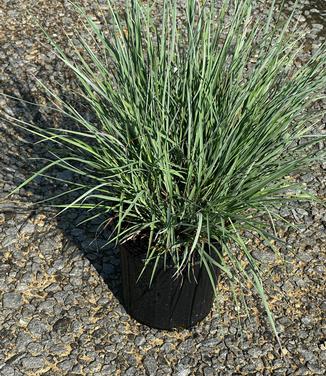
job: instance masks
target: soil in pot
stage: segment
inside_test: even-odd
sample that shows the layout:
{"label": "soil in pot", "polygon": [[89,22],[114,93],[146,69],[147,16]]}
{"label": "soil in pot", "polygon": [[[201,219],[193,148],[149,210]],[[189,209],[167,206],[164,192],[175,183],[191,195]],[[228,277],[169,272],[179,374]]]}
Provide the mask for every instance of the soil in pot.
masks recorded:
{"label": "soil in pot", "polygon": [[[208,315],[212,308],[214,297],[214,291],[206,269],[197,262],[194,266],[194,272],[190,274],[190,279],[186,270],[183,275],[174,278],[175,268],[171,267],[164,268],[163,261],[158,267],[151,285],[150,281],[152,273],[152,269],[151,265],[148,266],[138,281],[137,280],[143,268],[144,264],[143,260],[145,255],[144,251],[140,252],[139,243],[130,242],[121,246],[121,261],[123,292],[124,305],[127,312],[135,319],[141,323],[154,328],[170,330],[176,328],[190,328],[203,319]],[[216,284],[218,273],[218,267],[211,267]],[[146,250],[146,242],[141,249]]]}

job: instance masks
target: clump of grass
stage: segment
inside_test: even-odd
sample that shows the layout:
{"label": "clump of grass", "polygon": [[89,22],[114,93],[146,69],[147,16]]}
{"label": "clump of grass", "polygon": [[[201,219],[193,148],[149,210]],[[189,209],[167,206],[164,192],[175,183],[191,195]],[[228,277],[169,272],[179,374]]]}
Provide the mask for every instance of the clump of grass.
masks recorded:
{"label": "clump of grass", "polygon": [[[309,134],[311,127],[321,116],[307,111],[322,95],[326,80],[325,68],[326,54],[322,46],[302,68],[295,68],[295,60],[300,50],[300,38],[288,33],[291,16],[281,31],[273,26],[274,2],[265,21],[253,15],[252,0],[223,1],[220,10],[196,0],[187,0],[185,22],[181,28],[177,15],[177,0],[163,1],[162,22],[156,26],[150,8],[135,0],[126,2],[125,14],[119,17],[108,0],[113,30],[109,37],[82,9],[78,8],[100,51],[95,51],[83,37],[78,36],[84,52],[72,44],[74,58],[68,58],[62,49],[52,41],[55,52],[73,72],[81,87],[80,99],[91,108],[96,120],[89,121],[70,103],[63,102],[54,93],[50,93],[63,112],[78,124],[78,129],[41,130],[30,125],[29,130],[41,136],[43,140],[58,143],[69,151],[66,157],[57,157],[18,188],[55,166],[89,178],[87,184],[77,184],[75,180],[69,182],[72,191],[80,193],[74,201],[60,205],[63,211],[72,208],[88,209],[93,218],[92,209],[97,209],[104,222],[110,221],[113,227],[112,237],[109,241],[123,242],[144,236],[148,242],[145,266],[155,269],[160,258],[173,260],[177,274],[190,267],[198,258],[212,278],[210,265],[215,264],[229,277],[230,283],[253,284],[261,298],[274,332],[275,326],[262,285],[259,268],[246,245],[245,232],[251,232],[268,242],[275,239],[264,216],[273,222],[280,219],[276,206],[281,202],[312,198],[307,194],[299,193],[287,176],[322,157],[310,146],[319,141],[319,137]],[[212,252],[225,254],[233,266],[212,257]],[[245,268],[239,259],[239,253],[248,262]]]}

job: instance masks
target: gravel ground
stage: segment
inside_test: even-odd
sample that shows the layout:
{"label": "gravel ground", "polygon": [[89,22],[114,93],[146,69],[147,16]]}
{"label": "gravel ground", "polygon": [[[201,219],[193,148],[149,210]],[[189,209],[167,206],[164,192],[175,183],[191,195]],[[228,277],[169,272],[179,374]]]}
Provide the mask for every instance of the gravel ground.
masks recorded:
{"label": "gravel ground", "polygon": [[[241,315],[242,335],[229,288],[222,278],[219,283],[220,297],[211,315],[194,329],[168,332],[150,329],[137,323],[126,314],[120,302],[119,258],[115,249],[98,250],[105,242],[106,234],[102,233],[93,241],[98,223],[75,227],[76,222],[83,218],[83,213],[73,211],[60,217],[55,217],[51,209],[34,204],[38,199],[63,189],[52,181],[39,180],[34,186],[21,190],[12,201],[5,199],[6,194],[41,162],[28,159],[30,155],[45,156],[46,148],[8,123],[0,121],[0,222],[0,376],[38,375],[152,375],[195,376],[262,375],[323,375],[326,363],[326,330],[322,323],[326,308],[324,284],[325,280],[325,240],[326,210],[320,206],[311,204],[282,208],[282,214],[297,225],[296,229],[282,227],[278,233],[287,244],[280,249],[285,259],[280,259],[260,245],[252,242],[253,254],[262,263],[266,288],[270,295],[283,347],[283,355],[271,333],[256,296],[249,292],[245,299],[252,305],[251,322]],[[70,36],[81,26],[67,1],[1,0],[0,7],[0,86],[3,93],[19,96],[29,101],[44,104],[46,100],[36,82],[35,76],[51,87],[57,88],[56,80],[64,84],[68,93],[73,86],[70,76],[45,45],[43,36],[34,25],[35,18],[58,40],[64,40],[62,26]],[[325,37],[325,1],[301,1],[297,17],[302,27],[308,30],[302,61]],[[32,105],[24,105],[0,96],[1,119],[8,114],[46,126],[55,125],[61,120],[47,111],[41,111]],[[325,198],[325,164],[316,166],[303,176],[295,178],[306,183],[309,189]],[[98,15],[99,10],[94,1],[82,1],[91,14]]]}

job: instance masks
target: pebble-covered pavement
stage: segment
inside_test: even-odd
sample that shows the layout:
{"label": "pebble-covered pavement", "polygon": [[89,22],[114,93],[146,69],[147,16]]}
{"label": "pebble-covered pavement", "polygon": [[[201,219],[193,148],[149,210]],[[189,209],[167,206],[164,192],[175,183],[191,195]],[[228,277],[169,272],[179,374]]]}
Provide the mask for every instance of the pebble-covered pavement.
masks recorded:
{"label": "pebble-covered pavement", "polygon": [[[326,307],[325,294],[325,267],[326,211],[321,205],[309,204],[282,208],[282,214],[297,225],[296,229],[283,226],[278,233],[288,245],[280,248],[284,261],[258,244],[252,244],[253,254],[262,264],[266,288],[269,293],[283,347],[283,355],[272,335],[257,299],[250,291],[246,297],[251,307],[251,320],[241,315],[242,332],[240,329],[231,293],[224,279],[219,282],[220,297],[211,315],[194,329],[168,332],[150,329],[139,324],[128,316],[119,302],[119,257],[114,249],[99,250],[106,238],[104,233],[92,242],[98,224],[94,222],[80,227],[74,225],[83,218],[84,213],[72,211],[56,218],[50,208],[31,203],[49,194],[54,194],[63,189],[53,181],[39,179],[35,185],[22,190],[11,200],[3,199],[9,191],[31,173],[40,162],[27,158],[32,155],[46,156],[46,146],[34,143],[35,139],[4,121],[6,114],[47,126],[55,125],[57,118],[48,111],[40,111],[33,105],[19,103],[0,95],[0,330],[0,376],[42,375],[95,375],[99,376],[120,375],[226,376],[237,375],[323,375],[326,368],[326,331],[324,323]],[[56,88],[55,80],[63,83],[67,94],[73,85],[70,75],[46,46],[44,37],[35,24],[35,19],[44,26],[54,38],[65,43],[64,28],[70,36],[81,26],[69,2],[44,0],[0,0],[0,92],[21,97],[28,101],[45,104],[45,97],[37,85],[35,77],[40,79],[48,86]],[[297,17],[302,28],[308,29],[302,61],[325,37],[326,4],[324,0],[301,1]],[[298,179],[307,184],[307,188],[325,198],[325,164],[316,166]],[[88,12],[95,15],[101,11],[95,1],[83,0]],[[261,12],[266,5],[266,1],[260,1]],[[294,1],[286,1],[288,8]],[[59,171],[57,177],[66,178]]]}

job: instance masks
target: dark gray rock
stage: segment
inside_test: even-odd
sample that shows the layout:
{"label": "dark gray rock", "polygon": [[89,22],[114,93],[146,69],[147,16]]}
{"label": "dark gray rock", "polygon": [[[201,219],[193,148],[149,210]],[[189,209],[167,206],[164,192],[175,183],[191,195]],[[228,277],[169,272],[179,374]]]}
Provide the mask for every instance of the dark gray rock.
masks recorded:
{"label": "dark gray rock", "polygon": [[302,261],[306,262],[310,262],[314,257],[314,255],[307,251],[300,251],[299,253],[298,251],[297,257]]}
{"label": "dark gray rock", "polygon": [[20,307],[22,303],[22,299],[20,294],[13,292],[9,293],[5,293],[3,297],[3,307],[7,309],[16,309]]}
{"label": "dark gray rock", "polygon": [[103,263],[102,273],[107,276],[107,275],[111,275],[110,274],[114,273],[115,269],[114,265],[113,265],[109,263],[105,263],[104,265]]}
{"label": "dark gray rock", "polygon": [[137,376],[137,368],[135,367],[131,367],[127,369],[124,373],[125,376]]}
{"label": "dark gray rock", "polygon": [[37,355],[42,353],[43,349],[43,345],[37,342],[32,342],[27,345],[27,351],[31,353],[33,355]]}
{"label": "dark gray rock", "polygon": [[53,254],[54,251],[56,247],[55,241],[54,243],[53,239],[45,239],[40,243],[39,248],[40,252],[41,252],[45,255],[49,255]]}
{"label": "dark gray rock", "polygon": [[22,331],[18,333],[16,341],[16,351],[18,352],[22,352],[27,350],[27,348],[28,344],[32,342],[33,340],[32,336],[29,333]]}
{"label": "dark gray rock", "polygon": [[249,348],[248,353],[251,358],[256,358],[256,359],[262,356],[263,352],[262,351],[259,347],[254,347],[250,349]]}
{"label": "dark gray rock", "polygon": [[5,365],[1,368],[0,366],[0,374],[3,376],[14,376],[16,375],[15,370],[14,368],[8,365]]}
{"label": "dark gray rock", "polygon": [[272,251],[268,251],[264,250],[265,251],[259,250],[255,250],[251,253],[254,258],[262,263],[266,264],[273,263],[275,260],[275,255]]}
{"label": "dark gray rock", "polygon": [[137,335],[134,341],[135,345],[138,346],[142,346],[144,343],[145,345],[146,339],[144,336],[140,335],[138,337]]}
{"label": "dark gray rock", "polygon": [[177,365],[177,369],[175,373],[173,373],[173,376],[189,376],[191,372],[191,369],[189,368],[183,368],[183,366],[179,367]]}
{"label": "dark gray rock", "polygon": [[110,373],[114,372],[116,368],[117,367],[111,364],[107,364],[103,365],[103,366],[101,370],[101,375],[105,376],[106,375],[110,375]]}
{"label": "dark gray rock", "polygon": [[7,237],[6,238],[3,242],[3,248],[5,248],[9,247],[13,245],[17,242],[16,237],[15,235],[11,235]]}
{"label": "dark gray rock", "polygon": [[215,376],[215,372],[214,368],[210,367],[206,367],[203,369],[204,375],[205,376]]}
{"label": "dark gray rock", "polygon": [[54,307],[56,303],[54,299],[50,298],[48,298],[48,299],[42,302],[38,305],[38,310],[39,312],[43,312],[47,314],[52,314],[54,311]]}
{"label": "dark gray rock", "polygon": [[199,343],[200,346],[203,347],[209,347],[207,348],[211,347],[214,348],[223,341],[219,338],[209,338],[211,339],[207,339]]}
{"label": "dark gray rock", "polygon": [[180,350],[183,351],[191,351],[191,348],[192,350],[194,346],[194,342],[193,339],[188,339],[185,341],[181,342],[181,343],[179,347]]}
{"label": "dark gray rock", "polygon": [[63,361],[59,363],[58,362],[58,367],[64,371],[67,372],[71,371],[73,367],[75,362],[70,359],[67,359]]}
{"label": "dark gray rock", "polygon": [[35,369],[39,369],[44,367],[45,365],[45,361],[43,357],[41,356],[30,356],[22,359],[22,367],[27,370]]}
{"label": "dark gray rock", "polygon": [[28,235],[33,233],[35,230],[35,225],[29,222],[25,223],[20,229],[20,233],[23,234],[28,234]]}
{"label": "dark gray rock", "polygon": [[62,343],[57,343],[51,346],[50,345],[49,351],[51,354],[58,355],[63,355],[67,353],[67,348],[66,344]]}
{"label": "dark gray rock", "polygon": [[62,335],[66,333],[66,332],[70,330],[72,321],[71,320],[70,318],[61,318],[55,322],[53,326],[53,330],[60,335]]}
{"label": "dark gray rock", "polygon": [[310,375],[311,373],[307,367],[303,366],[303,367],[298,368],[294,374],[297,376],[303,376]]}
{"label": "dark gray rock", "polygon": [[323,366],[316,363],[308,362],[307,365],[308,369],[315,375],[321,375],[326,374],[324,373],[325,369]]}
{"label": "dark gray rock", "polygon": [[155,375],[158,368],[157,362],[153,356],[148,355],[144,358],[143,363],[144,367],[146,371],[146,374],[150,376],[154,376]]}
{"label": "dark gray rock", "polygon": [[309,362],[314,360],[316,358],[313,352],[305,349],[300,349],[298,350],[299,354],[300,354],[304,357],[305,361]]}
{"label": "dark gray rock", "polygon": [[32,319],[28,325],[28,329],[33,336],[42,336],[43,333],[47,332],[49,328],[48,327],[45,323],[38,319]]}
{"label": "dark gray rock", "polygon": [[311,317],[310,316],[306,316],[301,319],[301,320],[304,326],[309,326],[311,325],[313,321]]}

